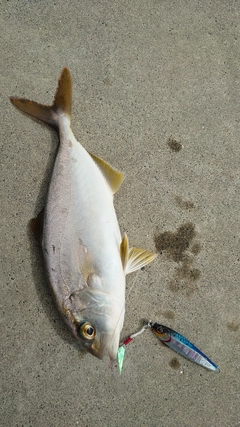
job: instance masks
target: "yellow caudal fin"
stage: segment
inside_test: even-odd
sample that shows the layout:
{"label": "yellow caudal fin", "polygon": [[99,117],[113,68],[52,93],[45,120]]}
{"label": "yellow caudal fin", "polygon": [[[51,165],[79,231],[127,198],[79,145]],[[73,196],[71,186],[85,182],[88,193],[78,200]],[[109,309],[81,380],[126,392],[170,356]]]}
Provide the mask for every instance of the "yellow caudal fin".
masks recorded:
{"label": "yellow caudal fin", "polygon": [[68,116],[70,121],[71,115],[72,93],[72,85],[70,71],[66,66],[62,71],[58,82],[58,86],[55,95],[54,101],[52,106],[43,105],[33,101],[26,99],[17,98],[11,97],[10,100],[12,104],[23,112],[50,125],[54,127],[58,127],[58,115],[62,113]]}
{"label": "yellow caudal fin", "polygon": [[126,275],[139,269],[140,269],[145,266],[151,262],[156,258],[157,254],[155,254],[149,251],[141,249],[142,248],[133,248],[129,249],[128,239],[126,233],[125,233],[122,240],[120,247],[120,254],[124,271]]}
{"label": "yellow caudal fin", "polygon": [[72,96],[72,83],[70,71],[66,66],[62,71],[58,82],[58,86],[55,94],[54,103],[53,105],[55,110],[59,110],[70,118],[71,118]]}

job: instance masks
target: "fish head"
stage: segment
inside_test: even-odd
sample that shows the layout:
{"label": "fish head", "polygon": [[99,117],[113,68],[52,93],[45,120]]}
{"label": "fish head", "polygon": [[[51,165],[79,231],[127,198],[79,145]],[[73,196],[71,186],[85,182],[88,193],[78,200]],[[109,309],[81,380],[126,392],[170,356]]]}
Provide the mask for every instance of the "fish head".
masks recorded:
{"label": "fish head", "polygon": [[[80,305],[81,306],[80,310],[75,311],[74,318],[74,334],[80,342],[81,346],[97,358],[101,359],[106,355],[108,355],[112,361],[116,359],[119,346],[120,335],[123,324],[124,316],[124,307],[110,294],[104,293],[99,291],[87,289],[74,296],[75,300],[75,308]],[[76,300],[80,300],[78,305]]]}
{"label": "fish head", "polygon": [[85,317],[82,321],[80,321],[77,325],[76,331],[78,340],[80,340],[81,346],[86,350],[92,354],[100,359],[102,359],[104,354],[101,344],[101,335],[100,335],[98,330],[95,325],[95,323],[92,319],[90,320]]}
{"label": "fish head", "polygon": [[102,329],[94,326],[94,322],[90,322],[88,320],[81,322],[78,326],[77,333],[83,347],[86,350],[96,357],[102,359],[104,355],[108,355],[112,361],[117,358],[117,354],[119,346],[120,335],[120,331],[115,330],[106,332]]}

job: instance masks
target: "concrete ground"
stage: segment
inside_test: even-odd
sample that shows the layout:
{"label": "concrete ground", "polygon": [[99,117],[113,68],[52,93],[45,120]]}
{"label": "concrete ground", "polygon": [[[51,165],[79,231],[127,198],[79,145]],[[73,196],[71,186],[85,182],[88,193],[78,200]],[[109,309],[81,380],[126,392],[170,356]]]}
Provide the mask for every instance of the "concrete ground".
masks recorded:
{"label": "concrete ground", "polygon": [[[1,177],[1,309],[2,317],[1,348],[1,426],[68,426],[91,427],[95,426],[208,427],[240,427],[240,372],[239,365],[240,343],[239,228],[239,1],[120,0],[25,1],[3,0],[1,7],[2,34],[1,53],[2,112]],[[72,127],[75,135],[87,149],[100,156],[125,173],[126,178],[115,198],[115,205],[122,232],[127,231],[131,244],[160,252],[158,258],[143,271],[130,275],[127,280],[126,315],[122,338],[142,327],[142,319],[151,319],[175,329],[192,341],[220,367],[221,373],[215,374],[186,360],[158,342],[157,338],[148,330],[127,346],[122,376],[106,359],[102,361],[81,352],[57,312],[46,282],[40,250],[28,232],[27,223],[44,205],[58,142],[57,134],[20,114],[9,102],[9,96],[27,97],[45,103],[51,103],[62,66],[70,67],[73,80],[73,108]]]}

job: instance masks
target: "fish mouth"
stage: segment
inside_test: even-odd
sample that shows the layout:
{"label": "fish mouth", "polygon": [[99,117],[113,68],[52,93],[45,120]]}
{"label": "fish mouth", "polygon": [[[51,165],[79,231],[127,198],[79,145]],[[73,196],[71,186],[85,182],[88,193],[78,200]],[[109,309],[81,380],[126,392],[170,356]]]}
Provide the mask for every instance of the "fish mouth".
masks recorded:
{"label": "fish mouth", "polygon": [[101,347],[97,348],[95,344],[92,344],[92,345],[88,350],[91,354],[101,360],[103,359],[104,353],[103,349]]}
{"label": "fish mouth", "polygon": [[114,335],[109,333],[102,333],[100,339],[101,340],[95,339],[91,346],[89,346],[87,350],[94,356],[102,360],[104,356],[104,355],[108,355],[110,358],[110,360],[114,360],[117,358],[117,354],[119,345],[119,336],[116,337],[114,333]]}

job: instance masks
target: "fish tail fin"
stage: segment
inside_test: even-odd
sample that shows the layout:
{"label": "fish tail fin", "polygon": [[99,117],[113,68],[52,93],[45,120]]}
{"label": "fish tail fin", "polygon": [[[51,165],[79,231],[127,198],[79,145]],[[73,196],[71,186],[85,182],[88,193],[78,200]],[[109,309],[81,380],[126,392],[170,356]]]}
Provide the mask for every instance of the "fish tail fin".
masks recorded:
{"label": "fish tail fin", "polygon": [[43,105],[33,101],[27,99],[10,97],[10,100],[12,104],[23,112],[50,125],[54,127],[58,127],[58,116],[62,114],[68,117],[70,123],[71,116],[72,94],[72,86],[70,70],[66,66],[62,71],[59,79],[57,88],[52,106]]}
{"label": "fish tail fin", "polygon": [[66,66],[62,71],[58,82],[58,86],[55,95],[53,106],[56,111],[68,116],[69,120],[71,119],[72,97],[72,83],[70,71]]}

